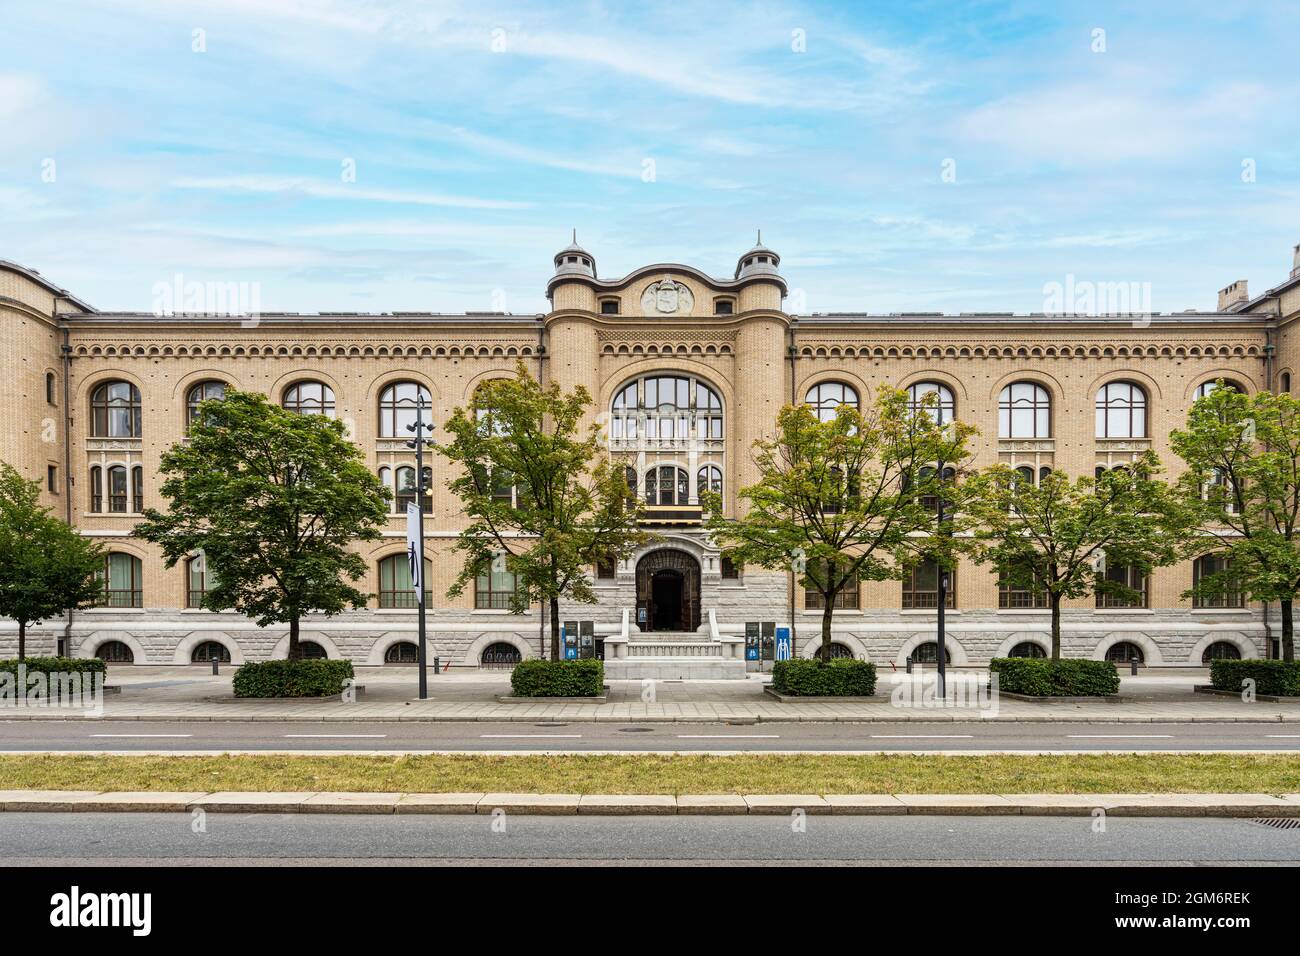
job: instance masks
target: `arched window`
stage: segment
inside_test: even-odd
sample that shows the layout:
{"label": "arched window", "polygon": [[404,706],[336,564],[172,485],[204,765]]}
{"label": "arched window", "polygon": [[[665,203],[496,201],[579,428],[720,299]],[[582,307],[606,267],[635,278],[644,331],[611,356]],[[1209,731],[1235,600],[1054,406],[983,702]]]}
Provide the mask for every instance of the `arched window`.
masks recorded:
{"label": "arched window", "polygon": [[[417,500],[416,477],[416,469],[412,466],[399,466],[395,470],[394,502],[396,513],[405,515],[408,504],[413,504]],[[428,492],[431,479],[431,467],[425,466],[425,479],[426,491],[423,502],[423,509],[425,513],[432,513],[432,498]],[[381,480],[387,481],[384,473],[387,469],[381,469]]]}
{"label": "arched window", "polygon": [[1245,392],[1240,384],[1231,380],[1211,380],[1201,384],[1194,390],[1193,401],[1199,400],[1208,396],[1214,392],[1219,386],[1221,381],[1223,387],[1235,392],[1240,393]]}
{"label": "arched window", "polygon": [[197,645],[191,653],[191,663],[208,663],[214,659],[221,663],[231,663],[231,655],[229,649],[223,644],[217,641],[204,641]]}
{"label": "arched window", "polygon": [[1233,643],[1226,641],[1218,641],[1210,644],[1202,654],[1201,664],[1208,664],[1214,660],[1240,660],[1242,656],[1240,649]]}
{"label": "arched window", "polygon": [[855,655],[849,647],[839,642],[832,642],[830,645],[830,659],[854,659]]}
{"label": "arched window", "polygon": [[99,573],[102,591],[100,606],[135,608],[142,607],[142,562],[138,557],[122,552],[110,552],[104,556],[103,566]]}
{"label": "arched window", "polygon": [[133,385],[124,381],[110,381],[97,386],[92,393],[91,406],[91,437],[136,438],[141,437],[142,427],[141,399],[139,390]]}
{"label": "arched window", "polygon": [[689,480],[687,470],[673,466],[666,465],[651,468],[647,470],[644,481],[645,499],[649,505],[684,505],[690,503]]}
{"label": "arched window", "polygon": [[1117,592],[1108,593],[1099,591],[1095,594],[1096,608],[1149,608],[1149,576],[1133,565],[1111,565],[1108,561],[1104,573],[1104,578],[1138,593],[1136,598]]}
{"label": "arched window", "polygon": [[941,383],[930,381],[915,383],[907,389],[910,409],[914,415],[924,409],[940,426],[945,425],[955,418],[955,400],[950,389]]}
{"label": "arched window", "polygon": [[617,392],[611,405],[610,438],[616,441],[643,439],[650,442],[720,439],[724,438],[722,402],[715,389],[700,379],[691,376],[649,375],[628,384]]}
{"label": "arched window", "polygon": [[504,642],[496,642],[486,647],[482,653],[479,664],[483,667],[509,669],[522,661],[522,656],[519,650],[514,645]]}
{"label": "arched window", "polygon": [[824,382],[810,388],[805,397],[806,404],[812,407],[818,419],[823,422],[835,420],[839,406],[846,405],[859,410],[859,397],[857,391],[850,385],[839,382]]}
{"label": "arched window", "polygon": [[[938,645],[936,641],[929,641],[921,644],[914,648],[909,656],[910,656],[914,664],[937,664],[938,660]],[[946,655],[946,663],[950,663],[950,657]]]}
{"label": "arched window", "polygon": [[1051,434],[1051,405],[1049,392],[1040,385],[1030,382],[1016,382],[1005,387],[1001,393],[999,403],[999,437],[1006,439],[1048,438]]}
{"label": "arched window", "polygon": [[418,664],[418,647],[416,643],[408,641],[398,641],[388,647],[385,652],[384,659],[384,664],[399,664],[403,665]]}
{"label": "arched window", "polygon": [[186,416],[186,426],[190,426],[196,421],[200,404],[204,401],[211,400],[220,400],[225,397],[227,386],[224,382],[213,380],[198,383],[191,387],[187,393]]}
{"label": "arched window", "polygon": [[111,640],[103,643],[95,650],[95,655],[98,659],[111,663],[134,664],[134,654],[130,647],[122,641]]}
{"label": "arched window", "polygon": [[417,402],[422,399],[424,403],[426,421],[430,421],[431,400],[429,390],[422,385],[409,381],[401,381],[389,385],[382,392],[380,398],[380,411],[379,438],[411,438],[413,433],[407,431],[407,426],[415,424]]}
{"label": "arched window", "polygon": [[636,469],[627,465],[624,469],[624,476],[628,489],[635,495],[638,488],[638,479]]}
{"label": "arched window", "polygon": [[475,609],[507,610],[511,609],[514,597],[519,585],[516,575],[506,569],[488,569],[477,575],[475,583]]}
{"label": "arched window", "polygon": [[108,468],[108,509],[110,513],[128,513],[128,478],[126,466],[116,465]]}
{"label": "arched window", "polygon": [[720,495],[722,491],[722,470],[716,466],[709,465],[699,469],[697,476],[697,486],[698,492],[709,491]]}
{"label": "arched window", "polygon": [[1292,387],[1292,377],[1290,372],[1283,372],[1281,376],[1280,389],[1283,394],[1290,394]]}
{"label": "arched window", "polygon": [[334,418],[336,409],[334,392],[331,387],[320,381],[310,380],[295,383],[289,386],[284,393],[282,405],[285,409],[300,414],[319,414],[329,418]]}
{"label": "arched window", "polygon": [[[384,558],[379,563],[379,607],[389,609],[417,608],[418,603],[411,576],[411,566],[406,552]],[[429,586],[432,576],[432,565],[427,557],[424,561],[424,595],[426,608],[431,601],[431,591]]]}
{"label": "arched window", "polygon": [[998,605],[1000,609],[1041,609],[1048,607],[1048,597],[1046,592],[1039,587],[1034,587],[1038,580],[1027,565],[1022,565],[1018,568],[1000,570],[998,583],[999,589],[999,601]]}
{"label": "arched window", "polygon": [[1193,587],[1198,590],[1203,586],[1213,586],[1213,593],[1198,593],[1193,595],[1193,606],[1197,608],[1245,608],[1245,597],[1230,573],[1231,563],[1227,555],[1220,553],[1202,555],[1193,562]]}
{"label": "arched window", "polygon": [[1048,655],[1045,650],[1040,644],[1030,641],[1024,641],[1016,644],[1010,651],[1008,656],[1016,658],[1044,658]]}
{"label": "arched window", "polygon": [[1126,663],[1135,660],[1140,664],[1145,660],[1142,649],[1134,643],[1126,641],[1120,641],[1108,648],[1104,659],[1113,663]]}
{"label": "arched window", "polygon": [[194,608],[200,608],[206,593],[216,586],[216,580],[207,567],[205,555],[200,554],[189,558],[186,562],[187,596],[187,607]]}
{"label": "arched window", "polygon": [[1096,401],[1096,438],[1145,438],[1147,433],[1146,421],[1147,399],[1145,391],[1138,385],[1128,382],[1113,382],[1105,385],[1098,391]]}
{"label": "arched window", "polygon": [[328,654],[324,646],[318,642],[309,640],[299,640],[299,647],[300,659],[307,660],[321,660],[328,659]]}
{"label": "arched window", "polygon": [[142,466],[137,465],[133,467],[131,472],[132,480],[132,511],[138,514],[143,512],[143,494],[144,474]]}
{"label": "arched window", "polygon": [[45,395],[47,403],[51,405],[57,405],[57,380],[54,372],[47,372],[45,375]]}

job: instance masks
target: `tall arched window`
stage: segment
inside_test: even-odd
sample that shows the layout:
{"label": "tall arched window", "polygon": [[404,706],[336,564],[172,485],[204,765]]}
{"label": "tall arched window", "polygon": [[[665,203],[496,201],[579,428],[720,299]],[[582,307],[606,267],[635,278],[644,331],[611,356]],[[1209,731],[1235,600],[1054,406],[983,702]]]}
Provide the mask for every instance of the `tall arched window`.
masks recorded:
{"label": "tall arched window", "polygon": [[99,573],[102,588],[101,605],[108,607],[142,608],[142,562],[138,557],[122,552],[110,552],[105,555],[103,567]]}
{"label": "tall arched window", "polygon": [[124,381],[110,381],[97,386],[91,395],[91,437],[124,438],[141,438],[141,398],[139,390],[133,385]]}
{"label": "tall arched window", "polygon": [[1113,382],[1105,385],[1098,391],[1096,402],[1096,438],[1145,438],[1147,434],[1147,395],[1141,387],[1131,382]]}
{"label": "tall arched window", "polygon": [[690,503],[690,495],[688,474],[685,469],[669,465],[649,468],[644,476],[645,501],[652,505],[684,505]]}
{"label": "tall arched window", "polygon": [[226,383],[219,381],[214,380],[197,383],[187,391],[186,420],[187,428],[194,423],[198,415],[199,406],[203,401],[224,399],[227,388]]}
{"label": "tall arched window", "polygon": [[90,470],[90,510],[94,513],[102,513],[104,504],[103,495],[103,469],[99,466],[92,466]]}
{"label": "tall arched window", "polygon": [[[416,608],[418,603],[411,576],[411,566],[406,552],[382,559],[379,563],[379,608]],[[431,602],[431,590],[429,586],[432,575],[432,564],[427,558],[423,561],[424,573],[424,594],[426,606]]]}
{"label": "tall arched window", "polygon": [[1043,386],[1031,382],[1017,382],[1007,386],[1002,390],[999,402],[999,437],[1004,439],[1047,438],[1051,435],[1050,395]]}
{"label": "tall arched window", "polygon": [[[924,409],[940,427],[955,419],[955,402],[952,391],[946,386],[937,382],[927,381],[914,384],[907,389],[909,404],[913,414]],[[931,400],[930,395],[936,396]]]}
{"label": "tall arched window", "polygon": [[132,483],[132,493],[131,506],[132,512],[138,514],[143,512],[143,494],[144,474],[142,466],[136,465],[131,469]]}
{"label": "tall arched window", "polygon": [[[1245,608],[1245,596],[1231,574],[1231,564],[1228,557],[1220,552],[1200,556],[1193,562],[1193,583],[1194,589],[1208,588],[1206,592],[1193,595],[1193,606],[1197,608]],[[1212,583],[1214,588],[1208,589]]]}
{"label": "tall arched window", "polygon": [[284,393],[282,405],[285,409],[300,414],[319,414],[329,418],[335,418],[335,396],[331,387],[320,381],[309,380],[295,383],[289,386]]}
{"label": "tall arched window", "polygon": [[647,441],[720,439],[724,437],[722,404],[718,393],[701,379],[689,376],[649,375],[624,386],[614,397],[611,409],[610,438],[617,441],[641,438]]}
{"label": "tall arched window", "polygon": [[379,438],[410,438],[413,434],[407,430],[407,426],[415,424],[417,401],[423,399],[426,416],[426,420],[430,420],[431,400],[429,390],[422,385],[408,380],[391,384],[382,391],[380,398],[380,415]]}
{"label": "tall arched window", "polygon": [[57,380],[54,372],[47,372],[45,375],[45,394],[47,403],[53,405],[57,405]]}
{"label": "tall arched window", "polygon": [[[395,469],[394,504],[396,513],[405,514],[409,504],[415,503],[417,499],[416,476],[416,469],[412,466],[400,466]],[[426,492],[423,503],[423,509],[425,513],[432,513],[432,496],[428,493],[431,476],[431,467],[425,466]],[[381,479],[383,479],[386,469],[381,469]]]}
{"label": "tall arched window", "polygon": [[215,587],[215,579],[207,567],[206,558],[202,553],[188,559],[186,563],[187,595],[187,607],[194,608],[201,608],[205,593]]}
{"label": "tall arched window", "polygon": [[108,468],[108,512],[113,513],[128,513],[128,485],[127,470],[125,466],[118,465]]}
{"label": "tall arched window", "polygon": [[698,492],[710,491],[720,495],[722,491],[722,470],[716,466],[709,465],[699,469],[697,476],[697,486]]}
{"label": "tall arched window", "polygon": [[855,409],[859,409],[859,397],[857,392],[852,386],[839,382],[824,382],[810,388],[806,395],[805,403],[812,407],[818,419],[823,422],[834,420],[840,406],[847,405]]}
{"label": "tall arched window", "polygon": [[1210,380],[1199,385],[1195,390],[1193,396],[1193,401],[1199,400],[1210,395],[1219,387],[1221,381],[1224,388],[1240,393],[1245,392],[1240,384],[1231,380]]}

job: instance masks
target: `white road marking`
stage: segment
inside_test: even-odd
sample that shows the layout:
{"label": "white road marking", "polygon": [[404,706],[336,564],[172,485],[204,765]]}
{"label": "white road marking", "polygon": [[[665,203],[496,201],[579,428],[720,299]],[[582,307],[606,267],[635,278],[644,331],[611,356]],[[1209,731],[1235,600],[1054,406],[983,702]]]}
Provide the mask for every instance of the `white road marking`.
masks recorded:
{"label": "white road marking", "polygon": [[192,734],[91,734],[91,738],[189,738],[193,736]]}
{"label": "white road marking", "polygon": [[779,739],[779,735],[773,734],[739,735],[680,735],[676,735],[678,739],[718,739],[722,740],[735,739]]}
{"label": "white road marking", "polygon": [[1300,738],[1300,735],[1294,734],[1271,734],[1266,736],[1270,738],[1283,739],[1296,739]]}
{"label": "white road marking", "polygon": [[284,738],[305,739],[344,739],[363,738],[368,739],[385,738],[387,734],[284,734]]}
{"label": "white road marking", "polygon": [[972,739],[974,735],[871,735],[872,739]]}
{"label": "white road marking", "polygon": [[482,734],[479,739],[580,739],[582,734]]}
{"label": "white road marking", "polygon": [[1072,739],[1172,739],[1173,735],[1158,735],[1133,734],[1129,735],[1067,735]]}

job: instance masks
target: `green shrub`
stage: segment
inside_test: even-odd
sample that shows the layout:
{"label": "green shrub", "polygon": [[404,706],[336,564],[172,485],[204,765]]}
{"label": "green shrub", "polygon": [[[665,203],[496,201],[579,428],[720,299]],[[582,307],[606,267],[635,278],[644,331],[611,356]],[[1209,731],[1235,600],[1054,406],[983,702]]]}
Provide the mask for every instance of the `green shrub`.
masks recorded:
{"label": "green shrub", "polygon": [[341,694],[345,687],[345,682],[354,676],[352,661],[347,660],[312,659],[308,660],[277,660],[242,664],[232,678],[235,697],[268,698],[326,697]]}
{"label": "green shrub", "polygon": [[1018,658],[994,658],[989,665],[990,672],[998,674],[1000,691],[1030,696],[1053,697],[1078,697],[1115,695],[1119,689],[1119,675],[1112,662],[1074,659]]}
{"label": "green shrub", "polygon": [[1212,686],[1217,689],[1238,692],[1242,691],[1242,681],[1248,679],[1255,680],[1255,693],[1272,696],[1300,696],[1300,662],[1265,659],[1251,660],[1223,660],[1211,660],[1210,671]]}
{"label": "green shrub", "polygon": [[[74,673],[91,674],[98,673],[107,675],[107,663],[97,658],[39,657],[27,657],[21,662],[28,674],[43,673]],[[16,659],[0,659],[0,672],[8,672],[16,675],[20,662]]]}
{"label": "green shrub", "polygon": [[772,689],[777,693],[789,696],[832,697],[873,696],[876,684],[876,672],[874,663],[846,658],[839,658],[831,661],[796,659],[775,662],[773,669]]}
{"label": "green shrub", "polygon": [[520,697],[593,697],[602,695],[604,682],[603,662],[593,659],[566,661],[553,661],[530,658],[514,666],[511,675],[511,685],[514,695]]}

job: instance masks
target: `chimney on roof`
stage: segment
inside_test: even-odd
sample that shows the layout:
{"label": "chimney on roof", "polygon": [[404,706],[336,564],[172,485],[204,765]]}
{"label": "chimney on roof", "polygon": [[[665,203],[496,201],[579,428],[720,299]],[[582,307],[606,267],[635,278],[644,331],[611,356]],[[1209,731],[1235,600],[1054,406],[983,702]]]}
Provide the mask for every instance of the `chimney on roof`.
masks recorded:
{"label": "chimney on roof", "polygon": [[1300,243],[1293,247],[1293,267],[1290,274],[1291,278],[1300,278]]}
{"label": "chimney on roof", "polygon": [[1248,301],[1247,280],[1241,278],[1218,292],[1218,312],[1230,311]]}

